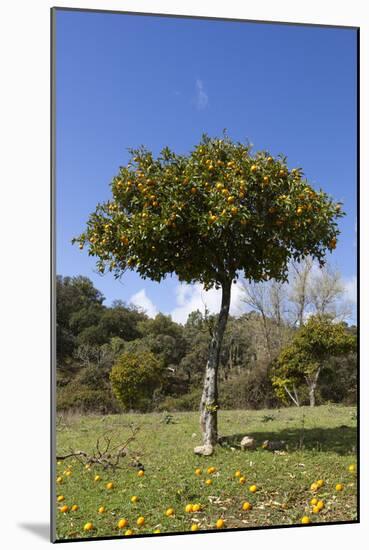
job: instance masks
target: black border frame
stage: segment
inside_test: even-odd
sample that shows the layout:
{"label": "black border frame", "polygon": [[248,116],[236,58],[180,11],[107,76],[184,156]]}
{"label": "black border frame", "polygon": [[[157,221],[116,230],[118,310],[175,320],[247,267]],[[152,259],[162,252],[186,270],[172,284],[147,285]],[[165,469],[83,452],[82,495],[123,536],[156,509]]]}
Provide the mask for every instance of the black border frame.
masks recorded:
{"label": "black border frame", "polygon": [[[123,15],[145,16],[181,19],[194,19],[216,21],[279,25],[344,29],[356,31],[356,131],[356,180],[357,201],[356,205],[357,225],[357,235],[356,239],[357,253],[356,263],[357,285],[356,297],[357,327],[357,462],[357,518],[353,520],[330,522],[318,522],[308,525],[298,525],[262,526],[239,528],[229,528],[221,532],[238,532],[341,525],[360,524],[360,470],[361,466],[360,445],[360,27],[353,26],[246,19],[209,16],[181,15],[164,13],[136,12],[132,11],[69,7],[65,6],[55,6],[50,8],[50,197],[50,240],[51,244],[50,257],[50,289],[51,293],[50,310],[50,326],[51,358],[50,393],[51,400],[50,423],[50,539],[51,543],[70,543],[86,541],[117,540],[125,539],[125,535],[115,535],[103,537],[83,537],[76,539],[56,539],[56,509],[55,504],[56,488],[55,484],[56,464],[56,431],[55,427],[56,417],[56,153],[56,61],[55,57],[56,49],[56,25],[55,16],[58,11],[99,13]],[[139,534],[130,536],[129,539],[189,535],[215,534],[220,532],[213,530],[203,530],[196,532],[189,531],[154,534]]]}

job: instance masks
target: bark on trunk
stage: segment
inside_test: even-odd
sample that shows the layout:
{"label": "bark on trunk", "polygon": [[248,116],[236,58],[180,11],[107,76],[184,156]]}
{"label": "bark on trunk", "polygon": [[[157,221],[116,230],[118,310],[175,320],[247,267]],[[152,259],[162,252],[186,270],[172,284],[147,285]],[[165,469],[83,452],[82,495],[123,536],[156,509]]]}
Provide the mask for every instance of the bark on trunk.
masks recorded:
{"label": "bark on trunk", "polygon": [[218,369],[221,346],[229,314],[232,280],[223,283],[222,288],[222,298],[221,307],[217,323],[214,329],[210,345],[208,360],[206,365],[203,390],[200,406],[200,425],[203,437],[203,446],[195,449],[196,454],[211,454],[218,438],[217,419],[218,397]]}
{"label": "bark on trunk", "polygon": [[315,373],[315,374],[310,377],[307,379],[309,391],[310,408],[315,406],[315,392],[317,385],[318,379],[320,372],[320,366]]}

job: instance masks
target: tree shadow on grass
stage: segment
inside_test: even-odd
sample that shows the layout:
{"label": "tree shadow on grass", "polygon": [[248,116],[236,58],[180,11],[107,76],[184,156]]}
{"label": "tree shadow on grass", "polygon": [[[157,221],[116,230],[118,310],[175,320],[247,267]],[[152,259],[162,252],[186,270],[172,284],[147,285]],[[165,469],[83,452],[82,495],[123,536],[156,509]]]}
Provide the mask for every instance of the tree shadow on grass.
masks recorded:
{"label": "tree shadow on grass", "polygon": [[286,450],[290,451],[305,450],[325,452],[334,452],[340,455],[356,453],[357,437],[357,432],[356,428],[343,425],[335,428],[307,428],[303,429],[292,428],[272,431],[254,432],[249,432],[241,434],[235,434],[218,438],[220,445],[224,447],[233,447],[240,448],[240,443],[242,439],[246,435],[255,439],[256,443],[256,448],[260,448],[262,444],[265,440],[283,442],[286,444]]}

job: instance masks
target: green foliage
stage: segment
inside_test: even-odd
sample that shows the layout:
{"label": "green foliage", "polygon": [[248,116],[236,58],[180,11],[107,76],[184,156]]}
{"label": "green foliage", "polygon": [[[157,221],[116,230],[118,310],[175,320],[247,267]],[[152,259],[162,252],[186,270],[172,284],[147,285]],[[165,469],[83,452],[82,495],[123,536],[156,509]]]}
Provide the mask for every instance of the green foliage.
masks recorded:
{"label": "green foliage", "polygon": [[164,372],[163,364],[150,352],[142,351],[143,352],[133,353],[126,352],[121,355],[113,367],[110,374],[110,379],[114,396],[118,399],[125,409],[132,410],[139,410],[144,411],[150,409],[154,392],[162,384]]}
{"label": "green foliage", "polygon": [[297,385],[317,374],[330,358],[344,355],[354,351],[356,346],[356,336],[348,331],[344,323],[334,323],[328,315],[317,315],[310,317],[306,323],[296,333],[290,345],[283,349],[274,365],[272,379],[277,395],[286,402],[286,387]]}
{"label": "green foliage", "polygon": [[160,281],[168,274],[176,274],[180,280],[189,283],[199,281],[210,289],[238,276],[241,271],[248,280],[259,281],[273,278],[281,281],[286,278],[288,261],[292,258],[299,260],[309,255],[323,263],[326,251],[335,249],[338,230],[336,219],[343,215],[341,208],[322,191],[315,191],[304,177],[301,168],[289,169],[285,156],[274,158],[264,151],[252,154],[249,145],[233,142],[226,135],[221,139],[212,139],[206,136],[187,156],[176,154],[166,147],[155,160],[152,153],[144,148],[132,151],[129,163],[121,168],[111,183],[112,199],[99,205],[89,218],[86,231],[73,240],[82,248],[87,245],[89,254],[96,257],[99,271],[111,270],[117,278],[128,269],[136,270],[142,277]]}

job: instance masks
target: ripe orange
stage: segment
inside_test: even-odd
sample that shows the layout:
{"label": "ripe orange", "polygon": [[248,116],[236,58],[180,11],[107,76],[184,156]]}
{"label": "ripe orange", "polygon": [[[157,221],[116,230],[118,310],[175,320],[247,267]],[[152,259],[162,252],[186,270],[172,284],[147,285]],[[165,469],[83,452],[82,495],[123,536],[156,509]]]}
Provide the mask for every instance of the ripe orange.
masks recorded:
{"label": "ripe orange", "polygon": [[67,505],[63,505],[63,506],[59,508],[60,512],[64,513],[68,512],[69,508]]}
{"label": "ripe orange", "polygon": [[63,495],[59,495],[57,498],[58,503],[59,502],[62,502],[65,498]]}
{"label": "ripe orange", "polygon": [[212,479],[207,479],[205,482],[206,485],[210,486],[212,483]]}
{"label": "ripe orange", "polygon": [[82,528],[86,531],[89,531],[94,529],[94,527],[92,523],[93,522],[87,522],[84,526],[84,528]]}
{"label": "ripe orange", "polygon": [[104,506],[100,506],[102,507],[99,507],[98,512],[98,513],[102,514],[100,513],[105,513],[106,510]]}
{"label": "ripe orange", "polygon": [[220,519],[217,520],[216,524],[216,528],[220,529],[224,527],[224,520],[220,518]]}
{"label": "ripe orange", "polygon": [[197,524],[192,524],[191,527],[191,531],[198,531],[199,528]]}
{"label": "ripe orange", "polygon": [[109,482],[106,484],[106,488],[109,490],[113,489],[114,487],[114,486],[113,482]]}
{"label": "ripe orange", "polygon": [[196,468],[195,470],[195,474],[198,476],[201,475],[202,471],[200,468]]}
{"label": "ripe orange", "polygon": [[312,512],[315,513],[315,514],[320,512],[320,508],[318,506],[314,506],[312,509]]}
{"label": "ripe orange", "polygon": [[242,505],[242,509],[246,511],[251,510],[252,508],[252,504],[246,501]]}
{"label": "ripe orange", "polygon": [[138,502],[139,498],[139,497],[135,495],[133,496],[132,496],[130,500],[131,500],[132,503],[134,503]]}
{"label": "ripe orange", "polygon": [[239,483],[241,484],[245,484],[246,480],[247,479],[243,476],[242,475],[239,479]]}
{"label": "ripe orange", "polygon": [[216,472],[216,468],[213,466],[212,466],[208,468],[207,471],[208,474],[211,474]]}
{"label": "ripe orange", "polygon": [[319,501],[318,501],[317,505],[316,505],[319,510],[322,510],[325,506],[324,502],[321,500]]}
{"label": "ripe orange", "polygon": [[101,480],[101,477],[98,475],[96,475],[94,479],[95,482],[97,482]]}
{"label": "ripe orange", "polygon": [[136,522],[138,526],[143,526],[145,522],[145,520],[143,516],[140,516],[137,520],[137,522]]}
{"label": "ripe orange", "polygon": [[169,517],[174,515],[175,514],[175,510],[172,508],[168,508],[165,513],[166,516]]}
{"label": "ripe orange", "polygon": [[241,478],[241,472],[242,471],[238,470],[235,472],[235,477],[239,478],[240,476]]}
{"label": "ripe orange", "polygon": [[249,487],[249,491],[253,493],[255,493],[257,491],[257,487],[256,485],[252,485]]}
{"label": "ripe orange", "polygon": [[310,500],[310,505],[312,506],[316,506],[318,502],[318,499],[316,498],[314,498]]}
{"label": "ripe orange", "polygon": [[336,484],[336,488],[335,486],[336,491],[342,491],[344,487],[344,485],[340,483]]}
{"label": "ripe orange", "polygon": [[139,470],[137,474],[138,476],[139,477],[143,477],[145,474],[143,470]]}
{"label": "ripe orange", "polygon": [[185,512],[190,513],[194,512],[193,511],[193,505],[191,504],[187,504],[185,507]]}
{"label": "ripe orange", "polygon": [[193,508],[193,512],[197,512],[201,510],[201,505],[197,503],[198,504],[194,504],[192,508]]}
{"label": "ripe orange", "polygon": [[316,482],[316,484],[318,487],[319,488],[323,487],[324,485],[324,480],[320,479]]}
{"label": "ripe orange", "polygon": [[133,531],[130,529],[129,529],[125,531],[124,535],[127,536],[133,535]]}
{"label": "ripe orange", "polygon": [[303,516],[301,519],[301,523],[304,524],[309,524],[311,523],[311,519],[307,516]]}
{"label": "ripe orange", "polygon": [[79,507],[77,506],[79,505],[76,504],[72,505],[71,510],[72,511],[77,511]]}
{"label": "ripe orange", "polygon": [[317,482],[316,484],[315,482],[311,484],[310,489],[311,491],[316,492],[319,488],[317,484]]}
{"label": "ripe orange", "polygon": [[122,529],[127,526],[128,522],[125,518],[123,518],[119,520],[117,526],[120,529]]}
{"label": "ripe orange", "polygon": [[256,172],[257,168],[257,166],[256,165],[252,165],[250,169],[252,173],[253,172]]}

